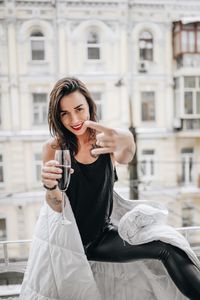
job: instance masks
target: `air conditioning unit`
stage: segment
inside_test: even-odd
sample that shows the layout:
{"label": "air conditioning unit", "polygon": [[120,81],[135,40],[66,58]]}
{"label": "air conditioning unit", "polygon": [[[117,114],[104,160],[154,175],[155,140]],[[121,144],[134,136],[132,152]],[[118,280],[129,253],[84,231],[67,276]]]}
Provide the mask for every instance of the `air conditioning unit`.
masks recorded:
{"label": "air conditioning unit", "polygon": [[140,61],[138,64],[138,71],[141,73],[146,73],[148,70],[149,66],[148,61]]}

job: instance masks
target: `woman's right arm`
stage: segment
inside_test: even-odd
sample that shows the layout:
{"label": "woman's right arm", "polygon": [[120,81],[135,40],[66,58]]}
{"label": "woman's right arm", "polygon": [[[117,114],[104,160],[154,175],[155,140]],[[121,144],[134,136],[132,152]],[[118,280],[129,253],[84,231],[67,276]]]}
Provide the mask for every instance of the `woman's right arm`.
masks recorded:
{"label": "woman's right arm", "polygon": [[41,175],[43,184],[47,187],[50,188],[56,186],[56,188],[52,190],[47,190],[46,193],[46,200],[48,204],[53,210],[57,212],[61,212],[62,210],[62,205],[61,207],[62,200],[62,196],[60,191],[58,187],[58,183],[57,179],[61,178],[62,171],[61,168],[58,168],[58,162],[54,160],[55,150],[56,150],[55,145],[55,140],[50,139],[52,140],[47,141],[43,147],[43,152],[42,156],[43,160],[43,165]]}

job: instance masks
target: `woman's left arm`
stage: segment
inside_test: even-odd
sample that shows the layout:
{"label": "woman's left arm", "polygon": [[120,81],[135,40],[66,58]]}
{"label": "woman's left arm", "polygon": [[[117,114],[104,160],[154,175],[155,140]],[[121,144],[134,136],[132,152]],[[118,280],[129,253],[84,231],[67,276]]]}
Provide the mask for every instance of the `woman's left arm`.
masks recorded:
{"label": "woman's left arm", "polygon": [[122,164],[126,164],[130,162],[133,158],[135,153],[136,148],[134,140],[132,133],[128,130],[116,129],[109,128],[98,123],[91,121],[86,121],[85,124],[88,127],[96,130],[97,131],[96,138],[96,144],[102,148],[97,148],[92,150],[93,155],[98,155],[108,153],[112,153],[114,158],[118,163]]}

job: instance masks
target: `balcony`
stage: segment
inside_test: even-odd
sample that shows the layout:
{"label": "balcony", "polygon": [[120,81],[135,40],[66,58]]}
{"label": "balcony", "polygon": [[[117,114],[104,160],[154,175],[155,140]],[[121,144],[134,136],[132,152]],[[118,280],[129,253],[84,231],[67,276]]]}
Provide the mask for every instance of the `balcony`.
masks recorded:
{"label": "balcony", "polygon": [[[20,292],[21,284],[26,267],[27,263],[28,255],[25,257],[15,260],[10,253],[14,249],[17,247],[23,249],[22,247],[25,247],[25,254],[28,247],[28,249],[32,240],[17,240],[15,241],[0,241],[0,253],[2,254],[0,260],[0,299],[5,299],[14,300],[18,298]],[[199,238],[200,234],[200,226],[194,226],[192,227],[187,227],[175,228],[182,234],[183,234],[190,244],[193,250],[196,254],[200,260],[200,242]],[[3,277],[6,283],[2,284]]]}

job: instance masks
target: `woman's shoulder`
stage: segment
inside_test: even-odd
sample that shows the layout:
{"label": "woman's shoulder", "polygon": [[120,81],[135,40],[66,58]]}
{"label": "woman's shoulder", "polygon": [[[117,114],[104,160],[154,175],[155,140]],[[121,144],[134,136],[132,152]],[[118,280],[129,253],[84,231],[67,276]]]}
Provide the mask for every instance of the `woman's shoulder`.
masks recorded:
{"label": "woman's shoulder", "polygon": [[43,148],[45,150],[51,150],[56,151],[54,150],[60,149],[60,147],[57,139],[55,138],[51,138],[49,139],[44,143]]}
{"label": "woman's shoulder", "polygon": [[53,138],[51,138],[47,140],[43,145],[43,161],[47,161],[54,158],[55,152],[55,150],[60,149],[57,139]]}

